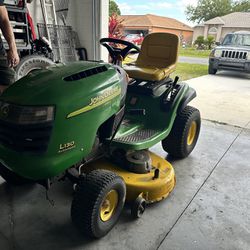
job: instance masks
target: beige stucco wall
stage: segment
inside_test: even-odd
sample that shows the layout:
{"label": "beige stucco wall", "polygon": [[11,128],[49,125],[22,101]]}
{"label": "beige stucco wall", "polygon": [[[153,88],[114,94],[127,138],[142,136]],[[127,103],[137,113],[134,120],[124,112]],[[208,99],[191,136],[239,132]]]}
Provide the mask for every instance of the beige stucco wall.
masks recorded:
{"label": "beige stucco wall", "polygon": [[197,26],[193,28],[194,32],[193,33],[193,38],[192,43],[194,43],[194,42],[197,38],[199,36],[203,36],[204,34],[204,26]]}

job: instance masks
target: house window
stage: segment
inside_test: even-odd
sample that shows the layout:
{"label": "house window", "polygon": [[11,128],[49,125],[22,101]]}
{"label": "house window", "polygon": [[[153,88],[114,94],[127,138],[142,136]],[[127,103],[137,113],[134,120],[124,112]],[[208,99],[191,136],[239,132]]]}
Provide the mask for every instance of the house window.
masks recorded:
{"label": "house window", "polygon": [[211,35],[213,35],[217,34],[217,30],[218,31],[216,27],[212,27],[210,28],[208,33]]}

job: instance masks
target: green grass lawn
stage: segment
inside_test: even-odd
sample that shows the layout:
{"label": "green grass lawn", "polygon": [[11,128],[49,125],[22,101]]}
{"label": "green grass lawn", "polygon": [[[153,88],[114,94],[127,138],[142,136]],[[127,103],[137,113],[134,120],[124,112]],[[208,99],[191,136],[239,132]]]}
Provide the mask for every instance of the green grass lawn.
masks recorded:
{"label": "green grass lawn", "polygon": [[175,76],[179,76],[180,78],[180,80],[186,80],[198,77],[203,75],[207,75],[208,73],[208,66],[206,65],[196,64],[182,63],[178,63],[177,65],[177,69],[171,76],[173,79]]}
{"label": "green grass lawn", "polygon": [[192,47],[190,48],[184,48],[180,47],[179,50],[179,56],[194,57],[208,58],[209,54],[210,54],[211,50],[197,50],[197,49]]}

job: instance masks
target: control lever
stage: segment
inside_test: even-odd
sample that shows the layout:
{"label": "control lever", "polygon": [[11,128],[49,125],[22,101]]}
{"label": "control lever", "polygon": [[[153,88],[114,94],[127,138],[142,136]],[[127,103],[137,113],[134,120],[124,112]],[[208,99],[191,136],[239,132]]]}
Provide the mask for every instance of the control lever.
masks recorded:
{"label": "control lever", "polygon": [[172,85],[171,91],[171,95],[172,97],[175,93],[175,88],[179,80],[179,78],[180,77],[176,76]]}
{"label": "control lever", "polygon": [[179,78],[177,75],[174,80],[170,86],[170,88],[166,97],[166,101],[169,102],[170,102],[172,98],[175,94],[176,90],[175,88],[179,80]]}
{"label": "control lever", "polygon": [[172,87],[173,85],[173,89],[174,89],[176,85],[179,80],[179,77],[177,76],[175,77]]}

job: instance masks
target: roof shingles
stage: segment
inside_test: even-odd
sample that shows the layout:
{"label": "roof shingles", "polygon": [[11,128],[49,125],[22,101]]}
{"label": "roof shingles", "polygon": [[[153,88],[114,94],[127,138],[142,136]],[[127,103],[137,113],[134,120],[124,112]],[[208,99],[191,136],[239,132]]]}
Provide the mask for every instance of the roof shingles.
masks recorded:
{"label": "roof shingles", "polygon": [[222,24],[224,28],[225,27],[232,27],[237,28],[235,27],[244,28],[250,28],[250,12],[235,12],[224,16],[213,18],[203,23],[206,24]]}
{"label": "roof shingles", "polygon": [[147,15],[122,15],[120,18],[124,20],[123,23],[125,27],[158,27],[171,29],[184,30],[189,31],[193,31],[193,29],[189,26],[173,18],[164,17],[150,14],[145,14]]}

